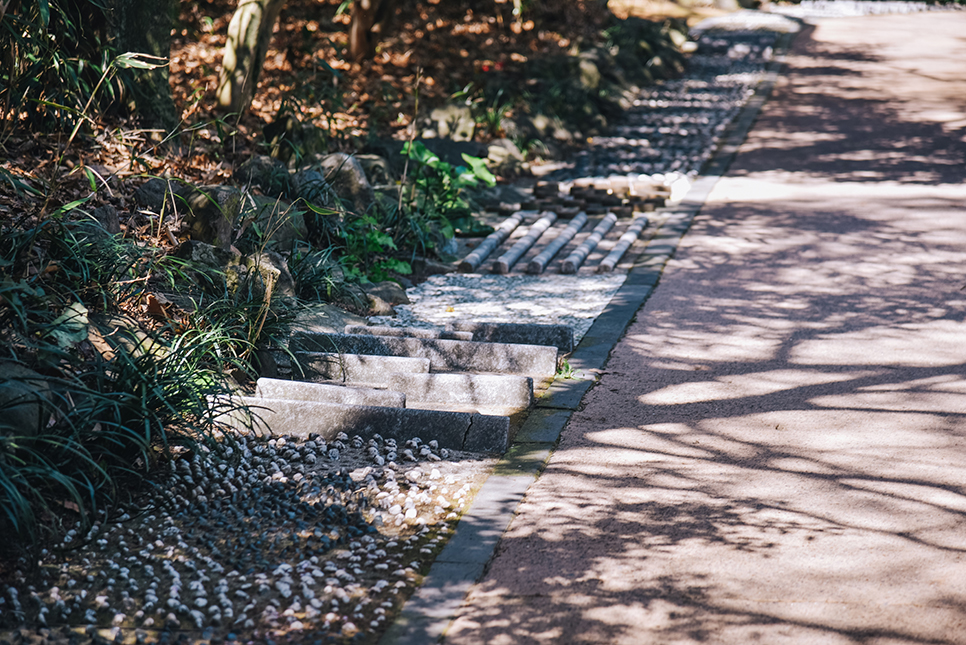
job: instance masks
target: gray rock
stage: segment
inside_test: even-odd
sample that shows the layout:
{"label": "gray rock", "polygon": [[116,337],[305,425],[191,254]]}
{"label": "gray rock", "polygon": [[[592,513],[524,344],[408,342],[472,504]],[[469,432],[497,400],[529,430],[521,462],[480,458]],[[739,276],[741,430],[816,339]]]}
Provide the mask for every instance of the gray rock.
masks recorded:
{"label": "gray rock", "polygon": [[311,160],[312,168],[320,170],[335,193],[346,207],[353,212],[360,214],[367,212],[376,200],[374,191],[361,162],[354,156],[343,153],[334,153],[327,155],[315,155]]}
{"label": "gray rock", "polygon": [[438,137],[450,139],[454,141],[472,141],[474,137],[476,124],[469,106],[452,104],[434,109],[431,113],[430,118]]}
{"label": "gray rock", "polygon": [[375,296],[392,305],[403,304],[410,304],[410,301],[404,289],[394,281],[384,281],[378,283],[367,285],[363,287],[365,292],[369,295]]}
{"label": "gray rock", "polygon": [[223,249],[228,249],[231,245],[234,228],[242,207],[242,194],[239,189],[228,186],[202,186],[183,193],[181,197],[188,210],[184,217],[184,226],[188,228],[191,239],[215,245]]}
{"label": "gray rock", "polygon": [[516,171],[524,160],[523,154],[515,144],[508,139],[497,139],[490,143],[487,149],[487,159],[490,163],[491,169],[499,173],[503,173]]}
{"label": "gray rock", "polygon": [[601,80],[601,73],[596,63],[588,58],[582,58],[579,62],[579,80],[582,87],[587,90],[594,91],[599,88]]}
{"label": "gray rock", "polygon": [[56,408],[53,402],[55,396],[47,379],[40,374],[18,363],[0,362],[0,420],[0,434],[12,434],[32,436],[43,431]]}
{"label": "gray rock", "polygon": [[284,297],[295,298],[295,284],[286,262],[280,254],[270,251],[266,251],[244,257],[239,265],[228,266],[227,277],[228,292],[235,293],[241,293],[254,300],[262,300],[270,288],[272,298]]}
{"label": "gray rock", "polygon": [[238,166],[233,173],[233,177],[236,181],[245,186],[254,186],[258,188],[267,196],[278,197],[288,194],[291,187],[289,171],[284,163],[278,159],[263,155],[255,155]]}
{"label": "gray rock", "polygon": [[226,273],[230,266],[239,264],[241,256],[216,246],[195,240],[188,240],[180,245],[174,252],[175,257],[190,262],[193,281],[209,291],[220,292],[226,288]]}
{"label": "gray rock", "polygon": [[366,293],[368,310],[369,315],[376,316],[395,316],[396,313],[391,304],[378,296]]}
{"label": "gray rock", "polygon": [[307,168],[292,174],[292,193],[295,197],[300,198],[313,205],[324,208],[334,208],[336,204],[336,194],[319,169],[313,168]]}
{"label": "gray rock", "polygon": [[112,235],[117,235],[121,233],[120,222],[117,211],[113,205],[107,204],[94,209],[90,215],[102,226],[105,231]]}
{"label": "gray rock", "polygon": [[167,201],[170,209],[170,197],[179,196],[186,188],[184,183],[175,179],[157,178],[151,178],[135,190],[134,198],[139,207],[158,213],[162,212]]}
{"label": "gray rock", "polygon": [[295,247],[298,241],[306,239],[308,235],[308,230],[303,210],[294,207],[289,202],[258,195],[251,195],[247,201],[251,206],[251,210],[243,214],[246,220],[251,219],[249,224],[257,227],[263,239],[269,242],[274,248],[284,251],[290,251]]}
{"label": "gray rock", "polygon": [[391,183],[392,171],[390,164],[384,157],[373,154],[358,154],[354,156],[362,167],[371,185],[385,185]]}
{"label": "gray rock", "polygon": [[341,333],[347,325],[366,325],[366,319],[346,311],[334,305],[328,304],[319,304],[311,307],[302,309],[298,315],[294,327],[311,332],[334,333]]}

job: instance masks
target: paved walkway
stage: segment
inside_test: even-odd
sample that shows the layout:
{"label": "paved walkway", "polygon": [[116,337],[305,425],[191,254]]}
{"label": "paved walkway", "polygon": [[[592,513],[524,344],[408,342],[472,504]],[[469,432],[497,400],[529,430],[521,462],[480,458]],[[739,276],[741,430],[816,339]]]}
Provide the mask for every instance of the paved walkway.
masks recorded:
{"label": "paved walkway", "polygon": [[966,289],[966,12],[827,20],[797,37],[784,77],[731,168],[715,188],[653,294],[616,348],[601,379],[572,418],[545,471],[531,486],[481,583],[474,587],[444,639],[449,645],[528,643],[966,643]]}

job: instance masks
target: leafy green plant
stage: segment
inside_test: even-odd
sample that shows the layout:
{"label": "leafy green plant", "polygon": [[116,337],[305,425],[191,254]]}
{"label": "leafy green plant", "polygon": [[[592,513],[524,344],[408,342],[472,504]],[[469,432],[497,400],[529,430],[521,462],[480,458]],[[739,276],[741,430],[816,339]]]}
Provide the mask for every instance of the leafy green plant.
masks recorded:
{"label": "leafy green plant", "polygon": [[556,378],[571,380],[570,379],[577,379],[577,375],[574,369],[569,363],[568,359],[562,359],[556,373]]}
{"label": "leafy green plant", "polygon": [[400,249],[373,212],[350,217],[343,223],[342,235],[345,246],[342,257],[346,274],[354,280],[378,282],[387,279],[391,271],[404,276],[412,273],[411,264],[392,255]]}
{"label": "leafy green plant", "polygon": [[443,240],[451,238],[457,231],[471,231],[475,234],[483,232],[474,222],[470,203],[466,195],[466,189],[482,185],[495,186],[495,176],[487,169],[485,160],[465,154],[461,156],[468,166],[454,166],[442,160],[421,142],[413,140],[404,146],[402,153],[407,156],[412,165],[407,186],[403,189],[410,212],[421,214],[429,230],[434,226]]}

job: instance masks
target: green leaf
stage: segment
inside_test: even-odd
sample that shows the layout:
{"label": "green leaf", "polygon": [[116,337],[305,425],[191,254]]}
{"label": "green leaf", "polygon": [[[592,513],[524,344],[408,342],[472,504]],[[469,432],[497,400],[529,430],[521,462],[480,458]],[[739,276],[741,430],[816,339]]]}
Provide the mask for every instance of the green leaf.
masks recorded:
{"label": "green leaf", "polygon": [[139,69],[155,69],[169,65],[168,59],[143,53],[133,52],[127,52],[117,56],[113,62],[113,66],[124,69],[130,68]]}
{"label": "green leaf", "polygon": [[64,312],[52,322],[49,334],[61,348],[67,349],[88,338],[88,310],[82,303],[74,303],[66,308]]}
{"label": "green leaf", "polygon": [[408,262],[394,258],[390,258],[382,262],[382,266],[388,271],[392,271],[401,275],[409,275],[413,272],[411,266]]}
{"label": "green leaf", "polygon": [[86,197],[68,203],[62,206],[52,213],[50,217],[54,218],[59,217],[90,200],[95,195],[91,194]]}
{"label": "green leaf", "polygon": [[472,170],[473,175],[491,187],[496,184],[496,179],[487,166],[485,160],[463,153],[462,157],[469,165]]}
{"label": "green leaf", "polygon": [[93,192],[97,190],[96,179],[96,175],[93,170],[87,167],[84,167],[83,170],[88,180],[91,191]]}
{"label": "green leaf", "polygon": [[46,29],[48,27],[50,18],[50,9],[48,0],[40,0],[38,3],[38,7],[42,26]]}

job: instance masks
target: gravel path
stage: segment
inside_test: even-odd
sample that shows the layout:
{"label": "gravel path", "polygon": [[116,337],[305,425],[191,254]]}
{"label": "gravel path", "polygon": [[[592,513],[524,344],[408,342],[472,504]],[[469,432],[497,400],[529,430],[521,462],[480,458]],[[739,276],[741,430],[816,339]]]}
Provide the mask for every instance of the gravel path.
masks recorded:
{"label": "gravel path", "polygon": [[[425,571],[494,462],[482,455],[450,454],[416,441],[404,446],[378,440],[365,442],[346,436],[323,447],[320,442],[234,436],[208,452],[182,453],[152,491],[100,521],[89,533],[69,532],[63,545],[41,552],[39,566],[22,561],[0,584],[0,631],[0,641],[27,642],[371,642],[380,635]],[[626,122],[555,175],[561,180],[586,175],[658,173],[673,179],[694,177],[760,78],[778,34],[754,13],[735,19],[730,30],[704,32],[687,76],[640,92]],[[494,321],[569,323],[581,337],[625,278],[623,274],[582,277],[437,276],[409,292],[412,302],[392,324],[442,325],[455,318]],[[898,3],[852,3],[848,7]]]}

